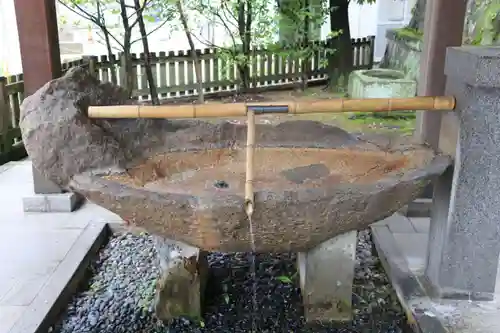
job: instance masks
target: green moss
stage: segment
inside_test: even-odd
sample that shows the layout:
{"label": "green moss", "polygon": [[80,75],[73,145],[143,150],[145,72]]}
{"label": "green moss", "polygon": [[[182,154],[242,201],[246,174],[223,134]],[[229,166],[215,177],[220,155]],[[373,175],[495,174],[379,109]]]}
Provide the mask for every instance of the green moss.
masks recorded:
{"label": "green moss", "polygon": [[396,34],[396,36],[402,39],[410,39],[417,40],[421,41],[423,38],[423,32],[419,30],[415,29],[408,28],[406,27],[407,28],[396,29],[394,30]]}

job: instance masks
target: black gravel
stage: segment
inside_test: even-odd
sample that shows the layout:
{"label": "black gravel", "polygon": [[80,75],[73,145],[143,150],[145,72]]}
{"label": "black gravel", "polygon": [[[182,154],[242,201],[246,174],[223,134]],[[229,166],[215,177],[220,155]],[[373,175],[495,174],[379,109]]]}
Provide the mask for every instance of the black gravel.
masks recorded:
{"label": "black gravel", "polygon": [[151,236],[146,235],[136,236],[129,234],[116,236],[101,250],[99,257],[91,267],[91,276],[87,285],[76,295],[59,321],[50,331],[63,333],[76,332],[120,333],[155,332],[159,333],[190,332],[252,332],[252,321],[256,320],[258,332],[288,333],[309,332],[359,333],[364,332],[392,333],[409,332],[405,318],[378,260],[368,231],[361,231],[358,236],[356,278],[353,293],[355,315],[352,322],[327,326],[319,325],[305,325],[300,291],[296,286],[298,277],[295,266],[295,254],[256,255],[257,292],[258,310],[254,312],[252,295],[253,285],[250,268],[251,256],[246,253],[226,254],[212,253],[209,257],[211,275],[208,282],[204,318],[202,322],[192,322],[186,319],[179,319],[167,327],[154,318],[152,306],[155,283],[159,272],[156,263],[156,254]]}

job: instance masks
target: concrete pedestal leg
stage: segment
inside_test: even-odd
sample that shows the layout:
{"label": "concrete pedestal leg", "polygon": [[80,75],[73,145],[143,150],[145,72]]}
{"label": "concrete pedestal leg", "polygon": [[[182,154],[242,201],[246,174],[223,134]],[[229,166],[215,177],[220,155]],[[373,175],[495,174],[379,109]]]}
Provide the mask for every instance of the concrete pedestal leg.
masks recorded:
{"label": "concrete pedestal leg", "polygon": [[165,322],[169,322],[173,319],[181,317],[188,317],[196,320],[200,320],[202,316],[203,298],[208,272],[207,254],[208,253],[182,243],[176,242],[159,237],[155,237],[155,247],[158,253],[161,275],[157,283],[155,299],[155,311],[158,318]]}
{"label": "concrete pedestal leg", "polygon": [[23,208],[24,212],[34,212],[38,213],[47,212],[71,212],[75,210],[82,198],[75,193],[71,192],[63,192],[58,186],[41,175],[39,171],[32,167],[34,187],[34,194],[23,198]]}
{"label": "concrete pedestal leg", "polygon": [[500,48],[486,47],[458,47],[448,49],[445,70],[447,77],[447,93],[455,96],[457,100],[456,114],[460,122],[459,138],[456,155],[454,171],[446,172],[436,184],[430,234],[426,273],[426,278],[438,296],[445,297],[476,299],[492,299],[495,288],[500,251],[500,74]]}
{"label": "concrete pedestal leg", "polygon": [[304,302],[304,310],[306,321],[310,323],[317,322],[326,322],[350,320],[352,317],[352,291],[354,275],[357,232],[353,231],[336,237],[323,243],[306,253],[299,253],[298,258],[298,264],[300,276],[300,285]]}

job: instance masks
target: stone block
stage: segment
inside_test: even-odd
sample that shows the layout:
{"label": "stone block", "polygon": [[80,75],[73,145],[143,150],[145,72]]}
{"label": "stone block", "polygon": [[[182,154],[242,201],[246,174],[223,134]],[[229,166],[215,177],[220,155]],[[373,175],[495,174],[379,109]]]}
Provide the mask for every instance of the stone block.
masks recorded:
{"label": "stone block", "polygon": [[299,253],[298,258],[298,265],[300,277],[300,286],[303,298],[305,318],[308,323],[321,322],[325,322],[346,321],[352,319],[352,291],[354,275],[357,234],[356,230],[335,237],[323,243],[306,253]]}
{"label": "stone block", "polygon": [[[362,70],[353,71],[349,76],[348,91],[350,98],[391,98],[414,97],[416,94],[417,84],[415,80],[405,78],[405,73],[398,70],[377,68],[378,69]],[[412,110],[408,110],[404,111],[392,112],[397,115],[402,112],[403,114]],[[375,115],[386,115],[389,113],[380,113],[380,112]]]}
{"label": "stone block", "polygon": [[208,269],[207,252],[202,251],[197,248],[178,242],[155,236],[155,247],[158,253],[158,258],[160,267],[161,275],[157,283],[154,303],[157,317],[161,320],[167,323],[179,317],[187,317],[196,320],[201,320],[204,298],[204,292],[208,275]]}
{"label": "stone block", "polygon": [[386,224],[391,232],[396,233],[415,233],[416,231],[413,226],[409,218],[401,214],[397,213],[385,219]]}
{"label": "stone block", "polygon": [[500,47],[484,47],[463,46],[459,47],[451,47],[447,49],[445,68],[445,73],[448,78],[453,78],[453,81],[478,87],[480,86],[494,88],[500,88]]}
{"label": "stone block", "polygon": [[397,97],[413,97],[416,93],[416,80],[406,79],[404,72],[390,69],[373,69],[371,70],[357,70],[352,72],[349,78],[349,96],[353,98],[374,98]]}
{"label": "stone block", "polygon": [[406,213],[406,216],[411,217],[416,217],[420,218],[429,217],[431,216],[432,204],[432,199],[423,198],[419,198],[412,202],[408,205],[408,209]]}
{"label": "stone block", "polygon": [[423,43],[422,36],[409,34],[401,29],[390,29],[386,31],[385,38],[381,37],[376,38],[376,43],[379,43],[382,54],[387,53],[383,58],[379,67],[400,70],[406,73],[406,77],[418,81],[420,72],[420,60],[422,56]]}
{"label": "stone block", "polygon": [[25,197],[23,199],[23,208],[24,212],[42,213],[67,212],[71,212],[75,210],[81,201],[81,196],[75,193],[71,192],[65,192],[67,193],[51,194],[34,194],[33,196]]}
{"label": "stone block", "polygon": [[447,76],[447,92],[455,96],[457,100],[456,114],[460,124],[459,136],[454,169],[449,168],[435,183],[433,208],[429,234],[429,246],[426,273],[427,281],[438,296],[471,299],[491,299],[495,291],[497,269],[500,253],[500,195],[500,139],[500,47],[456,47],[448,49],[445,70]]}
{"label": "stone block", "polygon": [[411,217],[410,220],[417,233],[428,234],[430,229],[430,218],[428,217]]}

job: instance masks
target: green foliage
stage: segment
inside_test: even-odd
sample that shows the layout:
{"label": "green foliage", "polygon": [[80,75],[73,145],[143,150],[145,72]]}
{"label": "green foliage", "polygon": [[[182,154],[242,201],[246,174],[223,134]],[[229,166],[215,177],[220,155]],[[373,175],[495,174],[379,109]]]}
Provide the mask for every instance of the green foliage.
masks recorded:
{"label": "green foliage", "polygon": [[291,278],[287,276],[278,276],[277,279],[278,280],[283,283],[290,284],[294,283],[293,282]]}
{"label": "green foliage", "polygon": [[229,38],[229,42],[215,43],[211,41],[205,40],[200,36],[194,37],[209,47],[215,48],[223,66],[221,70],[223,78],[229,78],[235,65],[242,70],[250,66],[253,58],[251,53],[254,48],[266,45],[272,37],[274,25],[272,13],[270,9],[269,2],[264,0],[228,0],[214,1],[194,0],[187,4],[187,6],[192,14],[199,17],[203,17],[203,20],[198,20],[199,23],[209,21],[216,31],[222,29]]}
{"label": "green foliage", "polygon": [[[286,1],[286,8],[280,8],[280,3],[266,0],[224,0],[218,1],[192,0],[186,6],[195,15],[209,21],[218,30],[222,29],[228,37],[228,42],[220,43],[204,40],[199,35],[195,38],[209,47],[215,48],[223,68],[219,69],[224,79],[230,79],[233,75],[233,71],[236,66],[240,74],[245,71],[257,60],[254,51],[265,49],[286,59],[308,59],[318,51],[333,52],[333,50],[326,50],[324,43],[309,42],[305,43],[304,38],[308,29],[309,40],[313,40],[310,35],[311,27],[317,26],[321,27],[325,23],[329,9],[326,0],[320,0],[320,5],[304,7],[303,1]],[[280,29],[280,24],[285,16],[291,26],[287,27],[295,32],[292,39],[285,44],[277,41]],[[310,24],[307,28],[304,23],[306,21]]]}
{"label": "green foliage", "polygon": [[472,34],[466,42],[467,42],[473,45],[498,45],[500,42],[500,3],[495,0],[481,0],[483,1],[473,0],[474,9],[472,10],[470,19],[473,25]]}
{"label": "green foliage", "polygon": [[396,35],[401,38],[407,39],[411,39],[422,40],[423,36],[423,32],[419,30],[410,28],[408,27],[407,27],[399,29],[395,29]]}

